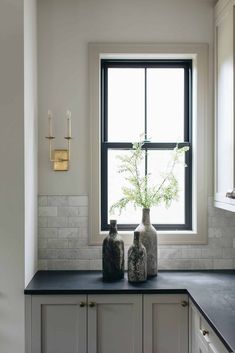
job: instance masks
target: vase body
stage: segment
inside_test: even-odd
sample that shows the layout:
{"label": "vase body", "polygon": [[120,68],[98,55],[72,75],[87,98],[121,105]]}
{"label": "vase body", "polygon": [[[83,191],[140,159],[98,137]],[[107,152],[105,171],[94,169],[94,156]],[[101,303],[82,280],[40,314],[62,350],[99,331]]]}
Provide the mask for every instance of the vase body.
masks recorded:
{"label": "vase body", "polygon": [[140,232],[140,239],[142,243],[146,249],[147,255],[147,273],[148,277],[156,276],[158,271],[158,251],[157,234],[156,230],[152,225],[150,222],[150,209],[144,208],[142,211],[142,221],[140,225],[135,230]]}
{"label": "vase body", "polygon": [[117,229],[117,224],[116,220],[110,220],[110,230],[108,236],[104,239],[103,244],[102,250],[103,274],[103,281],[115,281],[124,278],[124,242],[118,234]]}
{"label": "vase body", "polygon": [[147,280],[147,255],[145,247],[143,245],[140,240],[140,233],[135,231],[134,234],[134,238],[133,245],[129,248],[128,253],[128,281],[131,282],[137,283],[138,282],[143,282]]}

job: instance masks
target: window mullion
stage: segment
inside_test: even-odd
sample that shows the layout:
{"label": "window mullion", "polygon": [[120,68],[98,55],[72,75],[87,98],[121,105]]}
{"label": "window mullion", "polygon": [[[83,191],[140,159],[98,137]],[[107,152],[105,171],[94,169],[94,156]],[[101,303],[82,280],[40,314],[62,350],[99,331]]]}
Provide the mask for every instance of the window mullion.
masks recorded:
{"label": "window mullion", "polygon": [[[147,133],[147,69],[145,66],[145,138],[144,136],[145,142],[148,138]],[[148,171],[148,158],[147,147],[145,147],[145,176],[147,175]],[[145,199],[146,197],[146,192],[145,194]],[[147,187],[146,183],[145,186],[146,187]]]}
{"label": "window mullion", "polygon": [[189,141],[189,103],[188,99],[189,97],[189,74],[187,66],[185,69],[184,67],[184,139],[185,141]]}
{"label": "window mullion", "polygon": [[[146,142],[143,147],[147,149],[148,150],[153,149],[160,150],[170,150],[174,149],[177,144],[179,148],[184,147],[186,146],[191,147],[191,143],[189,142],[166,142],[168,143],[161,142],[157,143],[153,142]],[[106,145],[107,148],[114,149],[132,149],[133,145],[130,141],[130,143],[122,142],[101,142]]]}
{"label": "window mullion", "polygon": [[107,214],[108,206],[108,151],[107,144],[102,142],[101,147],[101,201],[101,214],[102,222],[104,222],[104,224],[108,224]]}
{"label": "window mullion", "polygon": [[[145,130],[144,140],[147,140],[147,68],[145,67],[144,84],[145,85],[144,90],[145,94],[144,105],[145,105],[144,114],[145,124],[144,122]],[[147,162],[148,164],[147,157],[147,148],[145,148],[145,177],[147,174]]]}
{"label": "window mullion", "polygon": [[103,142],[108,141],[108,68],[105,64],[103,67],[102,65],[102,71],[101,90],[101,100],[102,98],[101,107],[101,141]]}
{"label": "window mullion", "polygon": [[144,90],[145,94],[144,103],[145,107],[144,114],[144,118],[145,122],[144,123],[145,129],[144,134],[145,132],[144,139],[145,140],[147,140],[148,136],[147,138],[147,68],[145,67],[144,84],[145,85]]}

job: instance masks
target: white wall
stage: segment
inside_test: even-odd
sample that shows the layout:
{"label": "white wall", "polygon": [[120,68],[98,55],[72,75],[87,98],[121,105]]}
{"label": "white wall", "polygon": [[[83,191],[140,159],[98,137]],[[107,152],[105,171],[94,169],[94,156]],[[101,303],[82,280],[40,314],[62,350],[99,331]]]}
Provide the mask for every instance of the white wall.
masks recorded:
{"label": "white wall", "polygon": [[37,267],[37,172],[38,157],[37,144],[38,140],[37,121],[37,0],[25,0],[24,5],[24,90],[24,100],[25,118],[24,122],[25,148],[25,285],[27,285],[36,271]]}
{"label": "white wall", "polygon": [[[39,100],[39,194],[50,195],[69,195],[88,194],[89,173],[88,165],[89,161],[88,102],[88,53],[87,46],[88,42],[102,41],[117,42],[208,42],[210,47],[210,81],[212,77],[213,10],[213,1],[207,0],[102,0],[38,0],[38,44]],[[65,132],[64,112],[68,106],[72,111],[73,124],[72,158],[70,171],[65,173],[52,172],[48,159],[48,149],[44,137],[47,131],[47,111],[50,107],[55,114],[56,136],[61,136],[56,141],[57,147],[62,147],[64,143],[62,137]],[[208,158],[210,170],[212,166],[212,90],[211,88],[208,118]],[[212,194],[213,181],[212,174],[209,172],[208,181],[210,194]]]}
{"label": "white wall", "polygon": [[[83,195],[88,195],[89,171],[89,142],[88,46],[88,42],[203,42],[209,44],[209,89],[206,138],[207,144],[208,177],[207,179],[209,196],[213,195],[213,57],[213,9],[215,1],[210,0],[83,0],[38,0],[38,58],[39,138],[38,144],[39,154],[39,195],[45,195],[39,198],[39,268],[44,269],[101,269],[101,248],[88,246],[87,215],[84,211],[92,200],[84,201]],[[234,215],[214,208],[210,196],[208,210],[208,244],[201,246],[161,246],[159,255],[161,268],[170,269],[205,268],[235,268]],[[65,123],[64,113],[68,106],[72,111],[73,136],[71,168],[69,172],[61,173],[52,171],[48,158],[48,148],[45,138],[47,131],[47,109],[52,109],[55,114],[56,147],[62,147],[64,143]],[[47,195],[65,195],[62,197]]]}
{"label": "white wall", "polygon": [[0,147],[1,155],[0,178],[0,353],[24,353],[24,297],[23,293],[24,285],[24,92],[23,31],[24,27],[23,20],[23,0],[0,0],[0,46],[1,50],[0,61]]}

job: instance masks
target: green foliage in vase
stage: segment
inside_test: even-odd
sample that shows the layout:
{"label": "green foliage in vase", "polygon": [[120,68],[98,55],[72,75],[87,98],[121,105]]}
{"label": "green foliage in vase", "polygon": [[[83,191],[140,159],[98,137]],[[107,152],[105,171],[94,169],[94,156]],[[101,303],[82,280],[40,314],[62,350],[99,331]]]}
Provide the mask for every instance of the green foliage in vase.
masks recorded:
{"label": "green foliage in vase", "polygon": [[132,203],[134,207],[150,208],[159,204],[162,203],[168,208],[173,200],[177,200],[179,193],[179,185],[174,173],[175,166],[180,163],[182,163],[182,157],[189,149],[189,147],[185,147],[179,148],[177,145],[172,152],[172,157],[168,164],[166,170],[162,175],[162,179],[160,183],[156,185],[151,185],[150,180],[151,174],[141,175],[141,165],[145,157],[146,151],[143,147],[144,141],[133,143],[133,148],[130,155],[116,157],[120,160],[120,164],[118,172],[123,174],[129,186],[122,186],[123,197],[112,205],[110,209],[110,214],[114,213],[115,209],[118,209],[120,213],[130,203]]}

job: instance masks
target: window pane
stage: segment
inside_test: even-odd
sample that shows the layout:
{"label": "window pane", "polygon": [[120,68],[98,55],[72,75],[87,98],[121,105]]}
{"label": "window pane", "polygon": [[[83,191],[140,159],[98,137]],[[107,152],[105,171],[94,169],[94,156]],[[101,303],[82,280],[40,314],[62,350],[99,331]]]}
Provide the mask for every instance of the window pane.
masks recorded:
{"label": "window pane", "polygon": [[[118,210],[113,214],[110,214],[109,210],[112,204],[119,200],[123,196],[122,189],[123,186],[131,186],[125,179],[126,175],[118,173],[118,171],[120,164],[120,160],[116,157],[119,155],[127,155],[131,151],[113,150],[108,150],[108,161],[109,165],[108,172],[108,220],[111,218],[116,218],[119,224],[139,224],[141,220],[141,207],[135,210],[133,206],[129,205],[123,210],[120,216]],[[174,173],[179,183],[179,187],[180,191],[178,200],[173,202],[168,209],[163,205],[151,208],[151,222],[155,224],[184,224],[185,220],[185,188],[184,181],[185,167],[182,159],[182,164],[177,165],[174,170]],[[148,151],[148,170],[150,174],[150,185],[160,185],[163,179],[162,174],[166,172],[167,166],[171,166],[170,162],[172,157],[172,151]],[[144,162],[143,160],[142,171],[142,175],[144,175]]]}
{"label": "window pane", "polygon": [[[118,224],[139,224],[141,219],[141,209],[137,209],[135,210],[133,206],[129,205],[122,212],[120,216],[118,209],[111,215],[109,211],[111,205],[118,201],[119,199],[123,197],[122,188],[124,186],[129,186],[129,183],[125,180],[124,175],[118,172],[120,164],[120,160],[116,156],[122,156],[130,154],[130,151],[116,150],[109,150],[108,153],[108,222],[111,218],[117,219]],[[144,176],[144,163],[143,161],[142,174]]]}
{"label": "window pane", "polygon": [[138,141],[140,134],[144,133],[144,69],[126,68],[109,68],[108,71],[108,141],[113,142],[129,142]]}
{"label": "window pane", "polygon": [[152,142],[177,142],[184,141],[184,69],[180,68],[152,68],[147,70],[147,120],[148,138],[150,138]]}
{"label": "window pane", "polygon": [[[184,156],[182,159],[182,163],[176,165],[174,169],[174,174],[177,179],[179,183],[179,197],[177,201],[173,201],[170,207],[166,208],[164,205],[160,205],[151,209],[151,222],[155,224],[185,224],[185,190],[184,177],[185,173],[184,160]],[[150,184],[155,184],[160,185],[163,179],[163,175],[166,171],[171,165],[172,151],[148,151],[148,170],[151,174],[150,179]]]}

